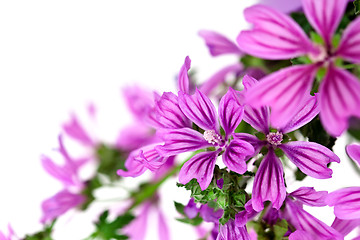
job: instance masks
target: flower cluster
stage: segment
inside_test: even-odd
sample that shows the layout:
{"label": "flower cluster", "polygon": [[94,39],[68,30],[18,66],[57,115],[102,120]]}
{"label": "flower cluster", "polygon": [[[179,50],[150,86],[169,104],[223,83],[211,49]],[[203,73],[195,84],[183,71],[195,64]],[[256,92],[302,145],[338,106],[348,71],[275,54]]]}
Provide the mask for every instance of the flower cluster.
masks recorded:
{"label": "flower cluster", "polygon": [[[213,57],[231,54],[236,56],[241,60],[220,70],[207,80],[198,85],[195,81],[188,55],[178,74],[176,92],[151,92],[138,86],[126,87],[122,93],[134,119],[133,123],[119,132],[118,138],[111,143],[105,143],[89,129],[85,128],[73,113],[69,122],[64,124],[59,139],[59,153],[63,163],[59,164],[45,154],[41,159],[44,169],[53,177],[62,183],[63,189],[42,203],[43,216],[40,220],[44,226],[43,230],[24,239],[50,239],[56,220],[71,210],[83,211],[99,200],[96,191],[109,185],[125,187],[125,178],[138,178],[147,180],[123,194],[122,199],[115,202],[114,206],[106,208],[93,221],[96,229],[87,239],[145,239],[147,224],[158,225],[158,239],[165,240],[171,239],[168,217],[161,204],[163,200],[161,189],[163,182],[176,177],[178,187],[188,190],[191,198],[186,205],[175,201],[174,205],[180,222],[191,225],[200,239],[226,240],[239,239],[342,240],[360,226],[360,186],[355,186],[317,191],[311,186],[302,186],[294,191],[292,185],[296,180],[299,185],[304,178],[332,179],[333,167],[343,164],[344,158],[332,150],[338,137],[347,137],[348,143],[343,149],[353,161],[354,170],[360,168],[360,142],[360,18],[355,15],[357,10],[349,0],[301,0],[283,7],[287,10],[276,9],[276,2],[256,5],[246,9],[244,13],[246,20],[252,24],[251,28],[240,32],[235,42],[216,32],[205,30],[199,32]],[[320,207],[329,206],[334,208],[334,220],[331,227],[308,212],[308,207]],[[72,139],[86,149],[86,154],[75,158],[66,145],[66,140]],[[9,226],[9,237],[0,232],[0,240],[14,239],[15,233]],[[94,120],[96,116],[94,105],[88,107],[89,119]],[[84,177],[81,173],[89,164],[93,167],[92,173]],[[156,216],[156,221],[148,222],[152,216]],[[360,6],[360,0],[355,0],[355,6]]]}

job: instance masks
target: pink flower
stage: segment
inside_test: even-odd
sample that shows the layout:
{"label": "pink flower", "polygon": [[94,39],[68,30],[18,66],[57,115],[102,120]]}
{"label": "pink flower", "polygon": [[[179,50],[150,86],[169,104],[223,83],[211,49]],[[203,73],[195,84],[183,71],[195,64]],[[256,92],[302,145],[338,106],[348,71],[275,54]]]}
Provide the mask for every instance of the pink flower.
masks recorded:
{"label": "pink flower", "polygon": [[262,79],[256,87],[250,91],[248,101],[254,106],[271,105],[273,115],[279,122],[283,119],[291,119],[299,108],[300,103],[307,98],[312,87],[312,83],[318,70],[323,66],[327,71],[319,88],[319,98],[320,118],[325,129],[333,136],[338,136],[347,129],[350,116],[360,117],[358,109],[360,102],[360,83],[358,79],[347,71],[335,65],[335,59],[340,58],[356,63],[360,62],[360,50],[359,46],[360,36],[360,17],[352,22],[344,31],[338,47],[333,46],[332,41],[335,31],[342,17],[348,0],[303,0],[303,8],[308,20],[323,40],[324,44],[320,46],[312,42],[296,22],[288,16],[269,7],[261,5],[256,5],[245,10],[245,18],[255,26],[249,31],[242,31],[237,39],[240,49],[249,54],[266,59],[286,59],[306,55],[314,62],[308,65],[299,65],[286,68],[272,74]]}

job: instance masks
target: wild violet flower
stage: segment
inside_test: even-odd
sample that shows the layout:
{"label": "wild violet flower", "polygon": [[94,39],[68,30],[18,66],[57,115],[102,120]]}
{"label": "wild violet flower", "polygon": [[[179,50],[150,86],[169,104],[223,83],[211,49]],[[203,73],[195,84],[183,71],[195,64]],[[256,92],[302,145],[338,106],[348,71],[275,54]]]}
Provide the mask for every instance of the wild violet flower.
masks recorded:
{"label": "wild violet flower", "polygon": [[334,212],[336,216],[337,217],[341,219],[355,219],[360,218],[360,187],[349,187],[338,190],[337,190],[329,194],[327,198],[327,202],[329,206],[334,206]]}
{"label": "wild violet flower", "polygon": [[[288,158],[291,161],[304,173],[312,177],[322,179],[331,177],[332,171],[326,165],[331,162],[340,162],[340,159],[331,151],[327,148],[317,143],[311,142],[297,141],[283,142],[286,133],[294,131],[312,120],[318,114],[317,102],[316,97],[310,97],[300,105],[300,111],[292,118],[283,123],[276,131],[270,131],[271,120],[271,115],[269,109],[265,107],[258,109],[253,108],[250,106],[245,106],[244,120],[257,130],[264,134],[265,139],[261,140],[252,135],[244,133],[234,133],[235,137],[251,143],[254,147],[256,154],[260,151],[262,147],[266,147],[268,151],[261,162],[258,170],[255,176],[252,194],[252,203],[255,210],[260,212],[263,208],[263,202],[267,200],[271,201],[276,209],[280,208],[286,196],[286,191],[284,183],[282,163],[275,153],[275,149],[281,149]],[[251,90],[256,84],[256,80],[246,75],[243,80],[245,89],[240,96],[239,101],[245,101],[240,98],[245,94],[247,97],[247,91]]]}
{"label": "wild violet flower", "polygon": [[[351,220],[340,219],[336,217],[331,226],[333,228],[343,235],[344,237],[348,235],[349,233],[355,229],[355,228],[360,227],[360,218],[358,219],[349,219]],[[354,240],[358,240],[360,239],[360,235],[359,233],[358,237],[353,239]]]}
{"label": "wild violet flower", "polygon": [[[207,188],[212,178],[217,156],[223,151],[223,162],[230,170],[242,174],[247,170],[246,166],[245,157],[249,155],[253,154],[253,147],[248,143],[242,140],[231,137],[242,118],[243,112],[242,108],[234,98],[234,90],[230,89],[226,95],[221,99],[219,107],[218,119],[215,108],[210,99],[197,89],[194,95],[189,95],[185,93],[179,92],[179,105],[183,113],[194,123],[199,127],[204,130],[203,134],[190,128],[183,128],[164,131],[162,136],[165,142],[165,144],[156,148],[160,155],[165,156],[171,156],[190,151],[194,151],[211,147],[215,148],[215,151],[209,151],[198,153],[185,163],[179,174],[179,181],[184,184],[196,177],[203,191]],[[224,136],[221,136],[219,122],[224,130]]]}
{"label": "wild violet flower", "polygon": [[309,95],[315,75],[320,68],[326,68],[326,73],[319,87],[319,99],[320,119],[326,130],[333,136],[338,136],[348,128],[348,121],[351,116],[360,117],[358,109],[360,102],[360,82],[354,75],[336,65],[336,59],[340,58],[355,63],[360,63],[360,50],[359,46],[360,32],[360,17],[353,21],[344,31],[338,47],[333,45],[332,41],[336,29],[342,17],[348,1],[344,0],[302,0],[303,8],[306,16],[312,26],[323,39],[323,45],[313,43],[295,21],[288,16],[269,7],[261,5],[256,5],[245,10],[245,17],[249,22],[254,24],[254,28],[249,31],[242,31],[237,39],[240,49],[249,54],[266,59],[287,59],[307,55],[313,63],[305,65],[298,65],[282,69],[264,78],[249,92],[248,102],[254,106],[271,105],[273,119],[280,124],[284,121],[293,117],[301,104]]}

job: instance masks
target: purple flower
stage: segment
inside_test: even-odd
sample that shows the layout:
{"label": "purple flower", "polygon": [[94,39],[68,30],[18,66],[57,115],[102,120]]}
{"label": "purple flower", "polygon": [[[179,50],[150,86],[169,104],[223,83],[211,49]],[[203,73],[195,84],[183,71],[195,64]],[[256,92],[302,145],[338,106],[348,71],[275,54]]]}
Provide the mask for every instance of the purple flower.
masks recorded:
{"label": "purple flower", "polygon": [[189,79],[188,72],[191,66],[191,61],[189,57],[187,56],[185,59],[184,63],[181,68],[178,77],[178,90],[183,92],[185,93],[189,93],[190,89],[189,90],[190,85],[190,81]]}
{"label": "purple flower", "polygon": [[347,0],[328,1],[324,0],[303,0],[303,8],[306,16],[310,23],[322,38],[324,42],[322,46],[312,43],[311,41],[297,23],[288,16],[269,7],[260,5],[253,6],[245,10],[245,18],[255,26],[251,31],[242,31],[237,39],[240,49],[255,56],[267,59],[286,59],[306,55],[312,60],[313,64],[292,66],[271,74],[263,79],[249,92],[248,102],[254,106],[270,105],[272,109],[273,117],[280,120],[292,118],[301,104],[309,95],[316,72],[323,66],[327,71],[319,89],[319,100],[320,118],[325,128],[331,135],[338,136],[348,127],[348,119],[352,116],[360,117],[358,109],[360,102],[360,83],[357,78],[345,70],[335,66],[335,59],[340,58],[356,63],[360,63],[360,48],[356,46],[360,38],[360,18],[358,18],[349,25],[344,32],[337,48],[332,45],[332,39],[348,2]]}
{"label": "purple flower", "polygon": [[199,35],[205,40],[206,44],[208,47],[211,55],[213,56],[217,56],[225,54],[232,54],[241,55],[242,53],[236,44],[230,40],[226,37],[216,32],[207,30],[201,30],[200,32],[199,30]]}
{"label": "purple flower", "polygon": [[194,198],[191,198],[186,206],[184,207],[184,211],[187,217],[191,219],[196,217],[199,211],[199,210],[196,206],[196,204],[194,200]]}
{"label": "purple flower", "polygon": [[[347,220],[343,219],[340,219],[336,217],[334,221],[331,226],[333,228],[343,235],[344,236],[348,235],[353,229],[360,226],[360,218],[356,219]],[[357,237],[356,239],[358,239]],[[353,240],[355,240],[354,238]]]}
{"label": "purple flower", "polygon": [[349,157],[360,165],[360,145],[358,144],[350,144],[346,146],[346,151]]}
{"label": "purple flower", "polygon": [[9,223],[8,226],[8,234],[6,237],[4,233],[0,231],[0,240],[10,240],[21,239],[17,237],[14,232],[13,229]]}
{"label": "purple flower", "polygon": [[[307,240],[316,239],[332,240],[343,239],[343,235],[334,229],[335,228],[330,227],[307,212],[303,209],[302,204],[305,204],[311,206],[324,206],[324,197],[326,196],[326,192],[317,192],[312,188],[301,188],[289,194],[285,201],[285,208],[281,212],[281,217],[287,220],[296,230],[296,231],[289,235],[289,239],[295,240],[299,240],[303,239]],[[291,199],[290,197],[295,197],[296,200]]]}
{"label": "purple flower", "polygon": [[[96,139],[82,126],[77,117],[75,114],[71,114],[71,116],[70,121],[65,123],[62,127],[65,133],[69,136],[83,145],[92,148],[96,147],[97,143],[98,143]],[[94,106],[95,105],[89,105],[92,106],[88,108],[88,113],[91,119],[94,120],[95,115]]]}
{"label": "purple flower", "polygon": [[202,84],[199,88],[199,89],[204,95],[208,96],[213,93],[218,86],[225,82],[226,78],[230,75],[232,74],[236,76],[238,76],[243,72],[243,68],[242,64],[238,63],[225,67],[217,72]]}
{"label": "purple flower", "polygon": [[[179,181],[184,184],[196,177],[202,190],[206,189],[212,180],[216,159],[220,152],[224,150],[223,157],[223,162],[230,170],[242,174],[247,170],[245,159],[246,156],[253,154],[253,147],[248,143],[242,140],[234,138],[231,141],[230,136],[232,135],[242,119],[243,111],[242,106],[236,102],[234,90],[229,89],[228,93],[220,101],[218,117],[215,108],[210,99],[198,90],[192,96],[179,91],[179,105],[183,113],[194,123],[199,127],[204,130],[203,134],[190,128],[183,128],[170,130],[163,133],[163,138],[165,144],[156,148],[160,155],[166,156],[170,156],[189,151],[194,151],[211,147],[215,147],[215,151],[202,152],[197,154],[184,164],[179,175]],[[219,121],[226,135],[221,137],[220,131]]]}
{"label": "purple flower", "polygon": [[60,134],[59,139],[59,144],[60,146],[59,151],[65,161],[63,165],[56,164],[53,160],[46,156],[42,156],[41,159],[42,165],[47,172],[55,178],[62,182],[65,187],[75,187],[80,189],[84,186],[79,177],[79,173],[78,172],[80,167],[84,164],[89,161],[90,158],[73,159],[69,154],[66,149],[63,143],[62,137]]}
{"label": "purple flower", "polygon": [[223,210],[221,209],[215,210],[215,209],[208,206],[208,204],[205,204],[201,206],[200,211],[200,215],[203,219],[205,222],[209,222],[218,223],[218,220],[222,217],[223,213]]}
{"label": "purple flower", "polygon": [[301,0],[294,0],[290,1],[286,0],[260,0],[259,3],[262,4],[269,6],[276,9],[281,12],[285,13],[289,13],[295,11],[300,10],[302,5],[301,4]]}
{"label": "purple flower", "polygon": [[329,194],[326,200],[328,205],[330,206],[334,206],[334,212],[336,216],[337,217],[341,219],[359,219],[360,217],[360,187],[347,187],[349,188],[344,188],[333,192]]}
{"label": "purple flower", "polygon": [[158,218],[158,239],[161,240],[169,240],[170,238],[169,228],[168,227],[167,222],[164,215],[162,211],[150,201],[147,201],[141,205],[138,216],[128,225],[124,228],[124,233],[128,235],[132,240],[144,240],[147,227],[148,217],[154,213],[157,214]]}
{"label": "purple flower", "polygon": [[[283,176],[283,168],[280,160],[275,154],[274,150],[278,148],[282,150],[285,154],[301,171],[310,176],[321,179],[331,177],[332,171],[326,165],[331,162],[339,162],[340,160],[334,153],[325,147],[316,143],[299,141],[283,142],[283,138],[284,134],[294,131],[312,120],[317,115],[318,111],[316,97],[310,97],[301,104],[298,112],[290,119],[278,123],[277,119],[273,119],[268,108],[264,107],[257,109],[249,106],[245,106],[244,120],[257,130],[265,134],[265,140],[261,140],[249,134],[239,133],[234,133],[235,137],[247,141],[253,145],[257,154],[264,146],[268,148],[268,152],[263,159],[255,176],[253,190],[252,205],[257,212],[263,210],[263,202],[267,200],[271,201],[276,209],[280,208],[286,196],[286,193]],[[241,98],[247,91],[251,90],[256,83],[255,79],[245,75],[243,82],[245,87],[245,93],[240,93],[239,102],[247,100]],[[277,128],[277,132],[270,132],[270,125]]]}
{"label": "purple flower", "polygon": [[236,225],[234,220],[230,219],[225,225],[221,225],[220,228],[219,234],[218,235],[217,240],[231,240],[235,239],[240,240],[250,240],[250,237],[247,231],[246,226],[239,227]]}
{"label": "purple flower", "polygon": [[50,198],[45,200],[42,204],[41,206],[43,213],[43,215],[40,221],[44,224],[52,221],[56,218],[67,212],[69,210],[80,205],[86,201],[85,197],[79,194],[75,194],[68,191],[68,190],[64,189],[56,194]]}
{"label": "purple flower", "polygon": [[151,144],[138,149],[131,152],[125,162],[126,171],[121,169],[117,170],[117,174],[123,177],[136,177],[142,175],[145,171],[149,169],[150,171],[155,172],[161,168],[171,157],[164,157],[159,155],[155,148],[159,144]]}

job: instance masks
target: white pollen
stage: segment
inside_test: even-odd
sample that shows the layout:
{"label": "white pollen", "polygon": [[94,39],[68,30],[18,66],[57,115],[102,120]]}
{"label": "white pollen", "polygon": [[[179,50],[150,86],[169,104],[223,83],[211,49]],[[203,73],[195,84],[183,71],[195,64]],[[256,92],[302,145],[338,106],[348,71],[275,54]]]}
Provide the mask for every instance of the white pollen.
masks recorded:
{"label": "white pollen", "polygon": [[221,137],[213,130],[206,130],[204,133],[204,139],[209,143],[214,144],[212,145],[219,144],[221,143]]}

